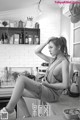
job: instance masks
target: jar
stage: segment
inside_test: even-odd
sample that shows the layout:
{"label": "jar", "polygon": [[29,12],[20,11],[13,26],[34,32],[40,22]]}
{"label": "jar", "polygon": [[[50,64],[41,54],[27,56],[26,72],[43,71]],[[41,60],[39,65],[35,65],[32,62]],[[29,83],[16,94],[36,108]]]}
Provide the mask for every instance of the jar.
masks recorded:
{"label": "jar", "polygon": [[23,21],[20,20],[18,24],[19,29],[20,28],[23,28]]}
{"label": "jar", "polygon": [[37,21],[35,24],[35,28],[39,29],[39,23]]}
{"label": "jar", "polygon": [[38,35],[35,35],[34,38],[34,44],[39,44],[39,39]]}
{"label": "jar", "polygon": [[27,34],[26,32],[25,39],[25,44],[29,44],[28,32]]}
{"label": "jar", "polygon": [[4,79],[7,83],[8,81],[8,67],[5,67],[4,70]]}
{"label": "jar", "polygon": [[9,40],[9,44],[14,44],[14,35],[12,35]]}
{"label": "jar", "polygon": [[29,38],[29,44],[33,44],[32,34],[31,36],[30,34],[28,40]]}

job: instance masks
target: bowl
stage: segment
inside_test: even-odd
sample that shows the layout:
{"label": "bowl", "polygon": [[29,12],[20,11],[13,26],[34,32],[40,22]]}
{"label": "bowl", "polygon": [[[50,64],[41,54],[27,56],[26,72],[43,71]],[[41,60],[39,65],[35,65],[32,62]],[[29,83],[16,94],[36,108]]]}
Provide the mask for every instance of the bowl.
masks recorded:
{"label": "bowl", "polygon": [[63,112],[64,115],[66,119],[70,120],[73,119],[78,120],[79,119],[80,111],[79,109],[75,108],[68,108],[70,109],[65,109]]}

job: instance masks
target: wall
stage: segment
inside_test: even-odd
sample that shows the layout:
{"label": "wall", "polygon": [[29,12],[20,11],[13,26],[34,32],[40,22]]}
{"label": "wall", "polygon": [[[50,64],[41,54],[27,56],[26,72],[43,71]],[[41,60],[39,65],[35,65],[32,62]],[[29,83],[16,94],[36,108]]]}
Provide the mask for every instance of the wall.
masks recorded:
{"label": "wall", "polygon": [[[40,16],[39,13],[37,10],[37,6],[36,5],[25,9],[14,10],[2,12],[0,12],[0,19],[5,20],[16,21],[23,20],[24,22],[26,21],[26,17],[32,16],[34,19],[34,23],[37,21],[39,22],[40,26],[41,34],[40,36],[41,40],[41,44],[45,42],[49,37],[54,36],[59,36],[60,34],[60,10],[49,6],[43,7],[45,8],[41,10],[44,10]],[[44,61],[40,59],[40,58],[36,56],[34,52],[37,47],[39,47],[39,45],[35,46],[37,45],[0,45],[0,67],[8,66],[15,67],[31,67],[40,66],[43,61],[44,63]],[[49,55],[48,51],[45,49],[48,47],[46,47],[43,52],[44,52],[48,55]],[[34,24],[33,23],[33,25],[34,28]]]}
{"label": "wall", "polygon": [[70,25],[71,23],[69,18],[62,14],[61,17],[61,36],[64,36],[67,40],[68,53],[70,54]]}

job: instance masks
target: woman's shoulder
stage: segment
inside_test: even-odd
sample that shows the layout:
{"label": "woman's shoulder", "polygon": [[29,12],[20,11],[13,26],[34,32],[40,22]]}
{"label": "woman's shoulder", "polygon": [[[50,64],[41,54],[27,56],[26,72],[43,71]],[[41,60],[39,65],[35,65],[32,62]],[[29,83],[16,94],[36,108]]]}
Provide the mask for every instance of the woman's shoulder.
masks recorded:
{"label": "woman's shoulder", "polygon": [[50,58],[49,64],[51,64],[55,61],[57,57],[54,57]]}
{"label": "woman's shoulder", "polygon": [[51,58],[50,59],[49,65],[55,62],[55,61],[59,61],[61,64],[61,62],[66,63],[70,63],[69,57],[63,56],[62,57],[61,56],[58,60],[57,57]]}
{"label": "woman's shoulder", "polygon": [[70,57],[68,56],[63,56],[63,61],[66,62],[70,63]]}
{"label": "woman's shoulder", "polygon": [[64,57],[63,62],[62,60],[62,65],[68,67],[69,67],[69,66],[70,63],[68,59]]}

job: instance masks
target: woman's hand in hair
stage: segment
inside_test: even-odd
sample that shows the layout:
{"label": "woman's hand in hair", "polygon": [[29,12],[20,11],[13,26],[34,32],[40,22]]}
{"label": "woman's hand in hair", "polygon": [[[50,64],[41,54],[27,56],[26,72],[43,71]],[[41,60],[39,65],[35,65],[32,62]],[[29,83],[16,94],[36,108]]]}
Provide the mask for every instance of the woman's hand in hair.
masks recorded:
{"label": "woman's hand in hair", "polygon": [[50,39],[49,38],[46,42],[46,46],[50,41]]}

